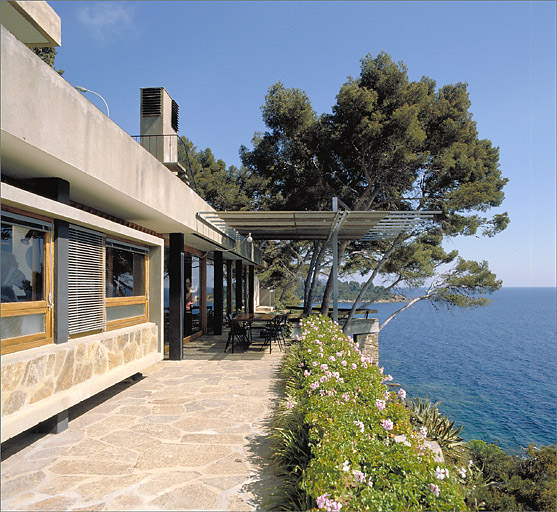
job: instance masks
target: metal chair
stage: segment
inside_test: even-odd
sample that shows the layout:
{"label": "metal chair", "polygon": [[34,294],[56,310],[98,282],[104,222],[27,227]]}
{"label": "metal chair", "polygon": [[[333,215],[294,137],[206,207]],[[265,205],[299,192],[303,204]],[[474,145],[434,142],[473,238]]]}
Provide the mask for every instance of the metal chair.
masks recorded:
{"label": "metal chair", "polygon": [[225,353],[229,345],[231,346],[231,353],[234,353],[235,340],[246,350],[248,348],[251,341],[251,335],[250,322],[235,322],[231,314],[226,314],[225,324],[229,329],[227,342],[224,349]]}

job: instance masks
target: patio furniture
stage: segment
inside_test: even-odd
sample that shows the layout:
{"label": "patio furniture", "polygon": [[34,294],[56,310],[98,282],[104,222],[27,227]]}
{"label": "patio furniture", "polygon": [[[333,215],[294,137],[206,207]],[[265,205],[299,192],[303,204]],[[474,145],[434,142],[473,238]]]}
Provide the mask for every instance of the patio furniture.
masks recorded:
{"label": "patio furniture", "polygon": [[284,334],[284,328],[287,321],[288,323],[288,314],[277,315],[266,323],[268,324],[261,330],[260,337],[264,337],[264,341],[260,349],[261,351],[268,343],[270,354],[272,351],[272,345],[273,341],[279,345],[279,349],[283,350],[286,344],[286,340]]}
{"label": "patio furniture", "polygon": [[231,346],[231,353],[234,353],[234,347],[236,342],[246,350],[247,350],[251,342],[251,323],[249,318],[244,318],[245,315],[238,315],[234,317],[227,313],[225,322],[229,329],[228,338],[224,349],[225,353],[229,345]]}

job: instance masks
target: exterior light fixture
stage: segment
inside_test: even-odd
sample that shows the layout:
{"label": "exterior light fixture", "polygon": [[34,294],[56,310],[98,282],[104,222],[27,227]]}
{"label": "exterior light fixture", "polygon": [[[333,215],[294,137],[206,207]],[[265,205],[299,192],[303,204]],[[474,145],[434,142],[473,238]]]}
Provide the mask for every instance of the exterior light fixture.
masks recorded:
{"label": "exterior light fixture", "polygon": [[90,93],[94,94],[100,98],[104,103],[106,108],[107,113],[107,117],[110,117],[109,112],[109,108],[107,103],[105,100],[101,95],[94,91],[85,88],[80,86],[74,86],[74,88],[83,93],[87,92]]}
{"label": "exterior light fixture", "polygon": [[247,236],[246,240],[248,243],[253,243],[253,239],[251,233],[248,233],[248,238]]}

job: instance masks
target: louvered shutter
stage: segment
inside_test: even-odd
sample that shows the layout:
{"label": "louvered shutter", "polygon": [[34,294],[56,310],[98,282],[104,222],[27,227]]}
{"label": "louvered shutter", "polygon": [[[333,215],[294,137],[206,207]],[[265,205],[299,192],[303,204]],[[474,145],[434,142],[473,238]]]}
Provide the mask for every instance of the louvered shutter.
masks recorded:
{"label": "louvered shutter", "polygon": [[69,310],[68,314],[69,334],[71,335],[104,329],[105,292],[104,281],[104,235],[75,226],[70,226],[69,231],[68,294],[68,302]]}

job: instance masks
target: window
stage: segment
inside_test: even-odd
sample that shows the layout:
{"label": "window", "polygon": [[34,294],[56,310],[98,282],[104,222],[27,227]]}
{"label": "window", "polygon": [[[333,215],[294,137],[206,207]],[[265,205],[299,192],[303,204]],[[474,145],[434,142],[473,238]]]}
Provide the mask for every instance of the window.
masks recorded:
{"label": "window", "polygon": [[148,317],[147,268],[147,257],[148,249],[108,239],[106,243],[106,269],[105,273],[106,295],[106,321],[107,329],[114,329],[146,321]]}
{"label": "window", "polygon": [[0,328],[1,353],[5,354],[46,344],[52,342],[52,295],[51,291],[52,259],[52,224],[10,213],[3,213],[1,228],[1,314],[2,320]]}

